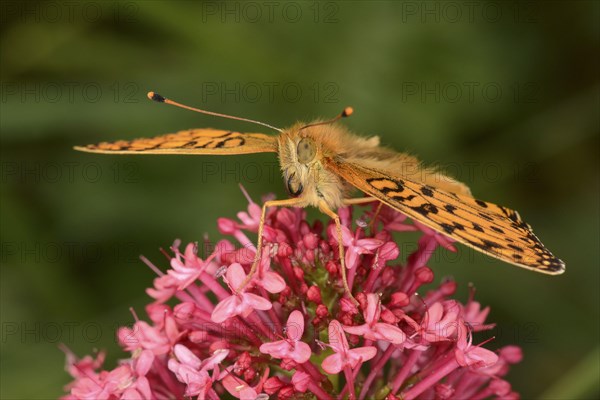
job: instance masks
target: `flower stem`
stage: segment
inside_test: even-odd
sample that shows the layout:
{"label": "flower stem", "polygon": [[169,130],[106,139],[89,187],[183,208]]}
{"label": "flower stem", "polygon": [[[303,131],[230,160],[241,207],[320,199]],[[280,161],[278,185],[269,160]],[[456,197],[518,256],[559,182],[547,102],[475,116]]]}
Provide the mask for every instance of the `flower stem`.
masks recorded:
{"label": "flower stem", "polygon": [[316,382],[312,381],[310,381],[308,385],[308,390],[309,390],[320,400],[332,400],[332,397],[319,386]]}
{"label": "flower stem", "polygon": [[394,380],[391,385],[392,389],[391,393],[394,394],[398,391],[410,373],[413,367],[416,363],[418,359],[422,352],[413,349],[407,360],[402,367]]}
{"label": "flower stem", "polygon": [[[344,372],[346,379],[347,383],[346,384],[346,389],[348,390],[349,400],[356,400],[355,390],[354,383],[354,377],[352,369],[348,364],[344,368]],[[359,368],[359,365],[357,365],[357,368]]]}
{"label": "flower stem", "polygon": [[425,378],[410,388],[405,394],[401,395],[403,400],[411,400],[415,398],[430,387],[432,386],[447,375],[460,366],[454,357],[451,357],[445,364],[435,371],[430,374]]}
{"label": "flower stem", "polygon": [[370,388],[371,384],[377,375],[379,373],[380,373],[383,367],[388,360],[396,349],[395,345],[389,345],[385,352],[377,361],[372,367],[370,372],[366,379],[362,388],[359,396],[360,400],[364,400]]}

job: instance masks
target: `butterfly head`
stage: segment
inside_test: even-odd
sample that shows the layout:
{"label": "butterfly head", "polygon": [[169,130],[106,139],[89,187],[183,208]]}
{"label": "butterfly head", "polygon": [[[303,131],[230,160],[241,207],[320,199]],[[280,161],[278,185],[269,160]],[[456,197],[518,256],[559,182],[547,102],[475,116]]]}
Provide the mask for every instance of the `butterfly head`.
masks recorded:
{"label": "butterfly head", "polygon": [[323,127],[318,121],[310,125],[298,123],[287,129],[278,137],[278,147],[279,159],[285,187],[290,197],[301,198],[305,205],[317,206],[321,201],[325,201],[331,208],[337,208],[340,204],[342,196],[341,190],[343,184],[338,177],[326,168],[323,163],[324,158],[331,153],[331,138],[337,136],[340,127],[330,124]]}
{"label": "butterfly head", "polygon": [[288,194],[293,197],[300,197],[310,186],[309,181],[312,175],[311,170],[317,156],[318,148],[317,143],[311,138],[304,135],[300,135],[297,127],[293,127],[285,133],[279,137],[279,157],[285,185]]}

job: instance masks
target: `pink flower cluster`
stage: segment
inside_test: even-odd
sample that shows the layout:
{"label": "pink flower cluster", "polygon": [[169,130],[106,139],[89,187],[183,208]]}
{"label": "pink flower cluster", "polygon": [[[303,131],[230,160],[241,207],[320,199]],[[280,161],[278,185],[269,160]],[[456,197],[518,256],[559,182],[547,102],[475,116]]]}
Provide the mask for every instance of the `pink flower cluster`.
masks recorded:
{"label": "pink flower cluster", "polygon": [[[509,346],[493,351],[474,341],[474,335],[494,327],[486,322],[490,307],[482,308],[471,296],[464,304],[450,297],[455,293],[456,283],[448,278],[426,292],[421,286],[434,282],[434,274],[426,264],[437,247],[455,250],[450,240],[418,223],[408,224],[404,215],[386,207],[378,209],[376,204],[361,210],[362,217],[354,222],[352,207],[340,209],[348,279],[358,306],[345,295],[341,278],[335,226],[330,222],[308,222],[302,209],[271,209],[267,214],[263,251],[258,271],[247,286],[241,288],[255,257],[256,249],[247,234],[257,231],[261,208],[249,198],[248,212],[239,212],[237,221],[220,217],[218,224],[221,233],[235,239],[240,247],[227,240],[219,241],[204,260],[199,257],[197,243],[188,244],[182,252],[178,241],[171,247],[170,266],[165,273],[143,258],[158,276],[146,293],[155,300],[145,308],[150,321],[136,320],[132,327],[123,327],[118,332],[119,344],[131,355],[112,370],[101,370],[105,354],[78,359],[67,350],[67,371],[75,378],[66,388],[64,399],[87,399],[238,398],[243,400],[316,398],[321,399],[479,399],[490,398],[515,399],[519,397],[504,378],[511,364],[519,362],[522,357],[519,347]],[[397,262],[401,252],[392,237],[393,232],[421,231],[415,251],[406,255],[406,263]]]}

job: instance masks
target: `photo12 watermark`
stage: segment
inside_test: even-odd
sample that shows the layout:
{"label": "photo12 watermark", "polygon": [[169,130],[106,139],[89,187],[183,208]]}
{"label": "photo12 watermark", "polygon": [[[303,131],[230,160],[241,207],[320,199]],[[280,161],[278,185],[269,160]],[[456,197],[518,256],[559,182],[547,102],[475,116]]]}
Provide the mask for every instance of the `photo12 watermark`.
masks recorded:
{"label": "photo12 watermark", "polygon": [[429,181],[440,182],[444,179],[437,172],[439,171],[457,180],[468,184],[483,183],[497,183],[506,180],[510,180],[516,182],[529,183],[538,182],[541,178],[541,169],[538,163],[533,162],[513,163],[509,164],[491,161],[462,161],[460,162],[439,162],[429,164],[429,168],[425,169],[421,168],[417,165],[409,164],[405,165],[397,171],[400,176],[411,177],[416,180],[424,182]]}
{"label": "photo12 watermark", "polygon": [[239,103],[262,103],[271,104],[284,102],[287,103],[297,103],[303,101],[317,103],[339,103],[340,86],[334,81],[316,82],[274,81],[257,81],[245,82],[235,81],[231,82],[219,81],[208,81],[201,84],[200,92],[202,102]]}
{"label": "photo12 watermark", "polygon": [[541,102],[542,88],[539,82],[514,82],[508,83],[492,81],[482,82],[476,81],[446,82],[436,81],[432,82],[426,81],[403,81],[401,85],[401,92],[400,101],[404,103],[413,102],[419,102],[424,104],[447,103],[461,103],[465,104],[484,103],[495,103],[506,101],[517,104],[536,103]]}
{"label": "photo12 watermark", "polygon": [[[221,183],[240,183],[244,184],[261,183],[267,182],[271,184],[282,184],[282,177],[279,164],[276,160],[256,162],[248,161],[249,162],[223,160],[225,161],[202,161],[198,163],[198,168],[196,178],[198,183],[204,183],[217,181]],[[269,154],[265,154],[264,158],[272,158]]]}
{"label": "photo12 watermark", "polygon": [[81,341],[92,344],[99,343],[106,334],[114,337],[114,330],[95,322],[67,321],[60,322],[22,321],[3,321],[1,325],[1,344],[8,344],[12,343],[31,344],[47,343],[54,344],[70,344]]}
{"label": "photo12 watermark", "polygon": [[108,82],[85,81],[81,82],[77,81],[24,82],[2,81],[0,85],[0,103],[16,102],[29,104],[34,103],[66,103],[70,104],[81,103],[97,103],[101,101],[110,101],[116,103],[139,103],[145,96],[136,82],[127,81],[123,82],[118,81]]}
{"label": "photo12 watermark", "polygon": [[31,263],[43,265],[61,263],[78,263],[85,264],[102,263],[106,264],[121,263],[140,263],[140,247],[138,243],[130,241],[126,242],[63,241],[59,240],[53,241],[22,240],[18,241],[3,240],[0,244],[0,259],[3,263],[17,265]]}
{"label": "photo12 watermark", "polygon": [[0,165],[0,181],[4,184],[56,184],[60,183],[67,184],[74,184],[85,183],[89,184],[107,182],[120,184],[140,183],[140,171],[139,164],[133,161],[113,162],[107,165],[92,161],[79,162],[79,161],[48,162],[26,161],[2,161]]}
{"label": "photo12 watermark", "polygon": [[233,1],[202,1],[201,6],[201,23],[211,22],[230,23],[289,23],[293,24],[303,22],[330,24],[339,23],[340,3],[331,1]]}
{"label": "photo12 watermark", "polygon": [[432,1],[424,0],[420,1],[401,1],[401,23],[419,23],[423,24],[434,23],[466,23],[470,24],[479,23],[497,23],[530,24],[539,22],[541,10],[541,3],[531,1],[493,1],[489,2],[471,1]]}
{"label": "photo12 watermark", "polygon": [[19,23],[52,24],[56,23],[67,24],[98,24],[106,21],[116,23],[137,23],[139,18],[139,3],[131,1],[68,1],[41,1],[37,2],[8,0],[0,2],[1,23],[15,21]]}

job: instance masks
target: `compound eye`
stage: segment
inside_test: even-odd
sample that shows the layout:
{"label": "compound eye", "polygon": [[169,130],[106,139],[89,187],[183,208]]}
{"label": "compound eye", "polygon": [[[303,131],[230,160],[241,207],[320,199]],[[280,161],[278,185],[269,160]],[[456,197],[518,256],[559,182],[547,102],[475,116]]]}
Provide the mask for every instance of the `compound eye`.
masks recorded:
{"label": "compound eye", "polygon": [[288,193],[293,197],[298,197],[303,191],[303,187],[302,183],[297,177],[295,172],[292,172],[289,176],[287,180],[287,185],[286,183]]}
{"label": "compound eye", "polygon": [[297,152],[298,162],[303,164],[307,164],[315,158],[316,154],[315,142],[308,138],[304,138],[299,141],[297,148]]}

